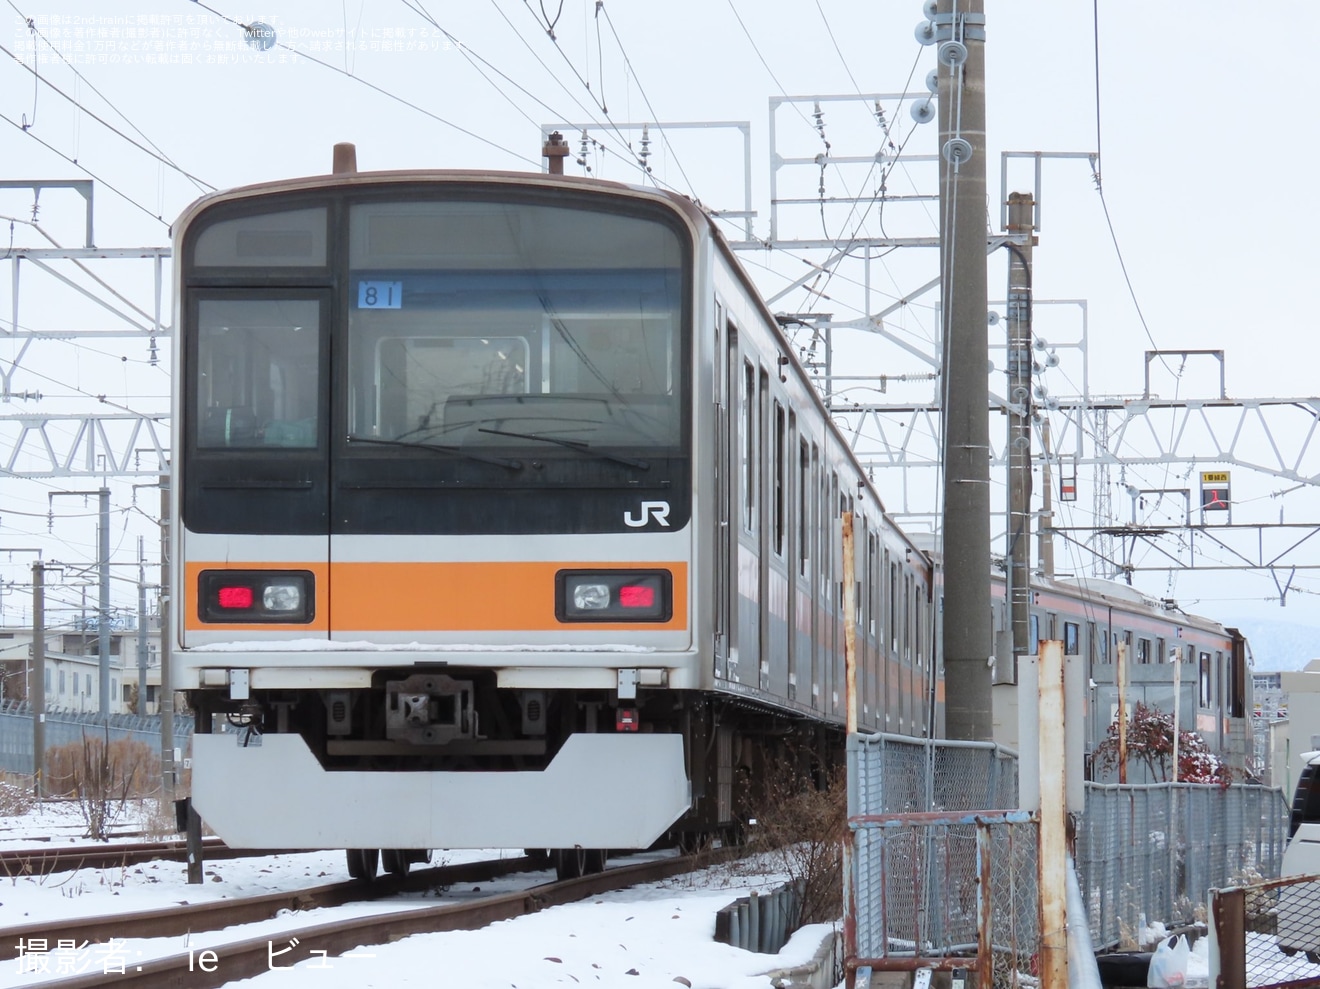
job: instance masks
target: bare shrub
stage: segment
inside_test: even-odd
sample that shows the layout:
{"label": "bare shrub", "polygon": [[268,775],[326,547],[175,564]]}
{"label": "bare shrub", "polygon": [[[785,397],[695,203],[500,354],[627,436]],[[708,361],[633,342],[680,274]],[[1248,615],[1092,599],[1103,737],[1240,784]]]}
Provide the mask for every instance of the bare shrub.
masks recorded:
{"label": "bare shrub", "polygon": [[71,793],[77,801],[87,827],[87,837],[105,841],[110,830],[122,815],[129,798],[141,798],[147,790],[153,788],[160,772],[158,756],[147,743],[130,739],[116,739],[108,742],[103,738],[84,734],[80,742],[54,747],[47,752],[48,788],[52,793]]}
{"label": "bare shrub", "polygon": [[33,805],[33,798],[30,785],[26,787],[21,787],[4,780],[0,780],[0,816],[9,817],[23,816],[29,812]]}
{"label": "bare shrub", "polygon": [[795,760],[789,759],[782,768],[768,777],[756,803],[755,826],[749,829],[748,850],[763,854],[801,888],[802,906],[798,925],[836,921],[842,915],[842,847],[847,819],[845,769],[838,767],[812,778],[799,771]]}

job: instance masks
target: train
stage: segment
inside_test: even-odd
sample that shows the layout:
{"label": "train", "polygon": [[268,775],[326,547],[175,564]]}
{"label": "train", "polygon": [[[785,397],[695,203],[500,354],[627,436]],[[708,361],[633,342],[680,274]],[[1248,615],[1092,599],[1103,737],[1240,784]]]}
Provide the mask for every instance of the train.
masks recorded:
{"label": "train", "polygon": [[[175,222],[170,614],[171,679],[194,713],[190,801],[228,844],[252,848],[343,848],[352,877],[403,872],[435,848],[545,849],[564,878],[603,869],[607,851],[738,834],[756,781],[787,766],[818,781],[842,760],[847,710],[844,588],[855,589],[855,711],[859,730],[938,738],[946,730],[939,652],[940,561],[896,526],[779,325],[708,214],[668,191],[561,174],[445,170],[358,172],[352,147],[338,147],[332,173],[210,193]],[[854,573],[844,574],[841,518],[853,518]]]}
{"label": "train", "polygon": [[[1242,781],[1258,774],[1253,760],[1251,652],[1249,642],[1240,631],[1203,616],[1187,613],[1172,599],[1157,599],[1119,581],[1092,577],[1052,576],[1037,573],[1031,578],[1027,651],[1035,655],[1042,640],[1061,641],[1066,661],[1075,656],[1086,695],[1080,709],[1085,712],[1084,753],[1087,780],[1111,783],[1119,781],[1115,766],[1095,757],[1119,711],[1119,657],[1125,657],[1123,700],[1128,718],[1138,701],[1171,716],[1176,712],[1181,729],[1195,731],[1224,768],[1224,776]],[[1016,703],[1017,665],[1013,657],[1011,617],[1002,573],[991,580],[995,663],[992,680],[1006,710]],[[1161,782],[1142,761],[1134,760],[1128,765],[1128,783]]]}

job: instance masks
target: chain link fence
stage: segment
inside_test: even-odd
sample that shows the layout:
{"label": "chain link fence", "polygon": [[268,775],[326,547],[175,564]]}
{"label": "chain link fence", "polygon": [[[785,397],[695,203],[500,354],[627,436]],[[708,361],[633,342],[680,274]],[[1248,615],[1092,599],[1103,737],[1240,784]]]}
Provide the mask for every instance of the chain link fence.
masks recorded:
{"label": "chain link fence", "polygon": [[1280,790],[1253,785],[1235,785],[1225,789],[1212,785],[1171,784],[1108,786],[1087,784],[1086,810],[1078,821],[1077,854],[1080,880],[1096,948],[1132,945],[1144,924],[1158,920],[1170,926],[1208,921],[1208,890],[1278,875],[1287,836],[1288,802]]}
{"label": "chain link fence", "polygon": [[[46,713],[45,732],[47,749],[73,743],[81,743],[84,733],[104,738],[108,732],[111,741],[127,738],[144,742],[158,752],[160,748],[161,722],[159,716],[112,714],[107,721],[97,714],[55,711]],[[31,776],[34,770],[33,718],[30,705],[25,701],[4,701],[0,708],[0,771]],[[184,715],[174,717],[174,735],[176,748],[185,749],[193,729],[193,717]]]}
{"label": "chain link fence", "polygon": [[[969,955],[986,972],[1022,971],[1039,946],[1036,869],[1038,838],[1033,816],[1003,809],[1017,807],[1017,761],[1012,751],[987,743],[914,740],[893,735],[854,736],[848,740],[848,862],[845,874],[845,951],[849,966],[899,969],[969,965]],[[1087,784],[1085,812],[1077,818],[1077,869],[1095,948],[1132,947],[1143,924],[1160,921],[1169,926],[1208,920],[1210,889],[1277,876],[1287,840],[1288,801],[1280,790],[1252,785],[1216,786],[1185,784],[1106,786]]]}
{"label": "chain link fence", "polygon": [[1225,984],[1252,989],[1286,989],[1320,986],[1320,880],[1314,875],[1246,884],[1214,891],[1212,897],[1213,921],[1220,946],[1221,976]]}
{"label": "chain link fence", "polygon": [[1026,971],[1038,946],[1036,891],[1037,829],[1029,814],[988,810],[1017,804],[1016,761],[1012,752],[990,743],[934,742],[887,735],[851,736],[848,741],[848,828],[845,879],[845,951],[850,967],[895,970],[966,965],[973,956],[981,968],[981,984],[989,986],[992,970]]}

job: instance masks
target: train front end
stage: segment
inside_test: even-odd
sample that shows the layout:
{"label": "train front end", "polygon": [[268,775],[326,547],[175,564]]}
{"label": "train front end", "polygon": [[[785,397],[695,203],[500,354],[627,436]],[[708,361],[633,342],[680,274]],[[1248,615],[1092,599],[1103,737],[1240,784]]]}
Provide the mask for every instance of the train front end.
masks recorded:
{"label": "train front end", "polygon": [[176,224],[176,367],[171,672],[196,714],[191,798],[202,819],[232,846],[418,850],[452,847],[645,848],[689,806],[680,706],[638,700],[699,686],[693,629],[692,416],[693,224],[660,195],[553,177],[458,173],[374,173],[289,181],[207,197]]}

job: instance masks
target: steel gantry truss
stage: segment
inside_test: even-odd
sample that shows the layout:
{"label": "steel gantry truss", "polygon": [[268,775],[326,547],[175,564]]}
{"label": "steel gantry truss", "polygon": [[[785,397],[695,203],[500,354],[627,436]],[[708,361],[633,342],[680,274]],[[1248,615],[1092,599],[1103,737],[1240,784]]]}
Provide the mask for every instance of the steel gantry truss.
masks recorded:
{"label": "steel gantry truss", "polygon": [[[171,335],[171,328],[162,316],[169,308],[165,292],[165,264],[172,254],[169,247],[111,248],[96,246],[93,230],[93,183],[89,180],[0,180],[0,190],[30,190],[35,198],[46,189],[73,191],[86,203],[82,247],[9,247],[0,257],[10,265],[11,308],[7,319],[0,321],[0,341],[9,340],[11,353],[0,364],[0,402],[49,403],[40,388],[16,388],[25,370],[39,371],[32,346],[43,342],[87,338],[141,340],[149,363],[157,361],[160,347]],[[168,470],[168,413],[125,411],[82,414],[38,411],[0,415],[0,476],[31,478],[157,476]],[[109,324],[95,329],[27,329],[21,319],[22,306],[31,298],[47,305],[53,292],[90,302]],[[135,303],[96,272],[92,261],[145,261],[151,266],[152,304],[146,308]],[[103,393],[79,401],[113,404]],[[35,222],[31,226],[48,240],[52,240]],[[36,274],[42,280],[35,285],[28,284]],[[168,406],[167,396],[161,396],[160,404]]]}

